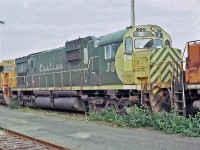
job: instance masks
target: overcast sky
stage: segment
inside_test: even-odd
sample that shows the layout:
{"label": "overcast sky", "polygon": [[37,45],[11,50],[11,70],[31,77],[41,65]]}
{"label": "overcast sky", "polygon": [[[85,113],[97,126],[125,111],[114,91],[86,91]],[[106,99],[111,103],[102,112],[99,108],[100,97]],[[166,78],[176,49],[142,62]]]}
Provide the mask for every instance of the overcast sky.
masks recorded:
{"label": "overcast sky", "polygon": [[[5,21],[5,24],[1,26],[1,59],[7,59],[21,57],[28,54],[63,46],[66,41],[85,36],[96,36],[96,37],[120,30],[124,29],[131,24],[130,0],[54,0],[0,0],[0,20]],[[163,28],[171,35],[173,42],[173,46],[180,49],[184,49],[185,43],[191,40],[200,40],[200,0],[135,0],[136,25],[151,24],[155,24]]]}

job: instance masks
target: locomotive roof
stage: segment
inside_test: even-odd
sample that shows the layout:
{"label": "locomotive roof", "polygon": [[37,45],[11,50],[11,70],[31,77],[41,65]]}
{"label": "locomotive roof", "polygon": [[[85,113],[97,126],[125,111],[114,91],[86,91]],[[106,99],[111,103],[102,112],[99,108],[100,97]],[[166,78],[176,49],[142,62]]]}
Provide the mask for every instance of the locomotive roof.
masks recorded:
{"label": "locomotive roof", "polygon": [[42,53],[46,53],[51,51],[55,51],[65,48],[65,46],[61,47],[48,50],[42,51],[37,53],[31,54],[29,55],[37,55]]}
{"label": "locomotive roof", "polygon": [[61,47],[52,49],[39,52],[30,54],[29,55],[17,58],[14,60],[22,59],[26,59],[31,56],[34,56],[39,54],[48,52],[53,51],[59,50],[63,48],[65,48],[65,46]]}
{"label": "locomotive roof", "polygon": [[124,36],[128,31],[130,29],[125,29],[123,30],[122,30],[112,33],[106,35],[100,38],[99,45],[98,43],[99,46],[108,44],[122,41]]}

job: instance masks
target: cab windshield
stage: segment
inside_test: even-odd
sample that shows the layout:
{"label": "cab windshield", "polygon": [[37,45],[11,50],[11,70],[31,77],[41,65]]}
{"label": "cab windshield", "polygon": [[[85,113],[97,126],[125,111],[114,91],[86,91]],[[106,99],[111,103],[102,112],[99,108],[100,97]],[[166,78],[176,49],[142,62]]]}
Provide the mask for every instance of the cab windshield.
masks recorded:
{"label": "cab windshield", "polygon": [[148,38],[150,39],[135,39],[135,48],[138,49],[147,49],[155,47],[153,48],[159,48],[163,47],[162,40],[158,39],[155,39],[155,40]]}
{"label": "cab windshield", "polygon": [[153,46],[153,39],[135,39],[135,48],[138,49],[146,49],[154,47]]}

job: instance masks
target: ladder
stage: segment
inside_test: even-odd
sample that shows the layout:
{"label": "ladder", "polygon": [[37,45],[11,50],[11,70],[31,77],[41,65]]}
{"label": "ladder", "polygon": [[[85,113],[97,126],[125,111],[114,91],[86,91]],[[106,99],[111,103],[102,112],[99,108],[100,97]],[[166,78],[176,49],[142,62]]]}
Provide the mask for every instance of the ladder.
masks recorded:
{"label": "ladder", "polygon": [[[175,69],[172,69],[177,71],[172,74],[174,74],[173,77],[172,85],[173,95],[173,106],[175,106],[175,111],[179,114],[185,117],[186,117],[186,105],[185,92],[184,77],[184,73],[183,68],[182,61],[178,62],[175,62],[175,64],[173,68]],[[180,62],[181,64],[181,69],[179,72],[178,68]]]}

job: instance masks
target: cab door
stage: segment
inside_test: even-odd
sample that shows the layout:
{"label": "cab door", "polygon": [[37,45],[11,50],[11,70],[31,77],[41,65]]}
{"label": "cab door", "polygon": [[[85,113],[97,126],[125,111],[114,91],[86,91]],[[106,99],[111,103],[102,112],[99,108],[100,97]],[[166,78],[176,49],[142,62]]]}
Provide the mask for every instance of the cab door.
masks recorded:
{"label": "cab door", "polygon": [[135,83],[134,64],[133,45],[133,41],[131,37],[125,37],[123,43],[123,44],[119,50],[118,49],[119,53],[117,55],[116,64],[116,68],[119,79],[125,84],[133,84]]}
{"label": "cab door", "polygon": [[133,54],[132,56],[133,52],[133,41],[131,37],[126,37],[124,41],[124,52],[125,50],[124,55],[124,63],[123,61],[124,65],[124,69],[125,73],[130,74],[132,74],[133,68]]}
{"label": "cab door", "polygon": [[133,39],[129,36],[128,36],[123,39],[123,42],[119,47],[116,54],[115,62],[116,70],[118,77],[124,85],[125,84],[134,84],[135,82],[134,62],[135,61],[134,58],[133,43]]}

